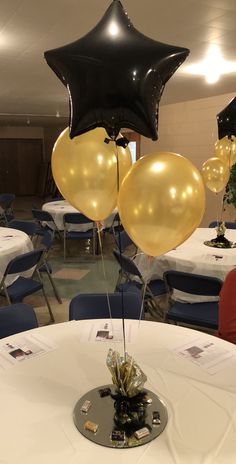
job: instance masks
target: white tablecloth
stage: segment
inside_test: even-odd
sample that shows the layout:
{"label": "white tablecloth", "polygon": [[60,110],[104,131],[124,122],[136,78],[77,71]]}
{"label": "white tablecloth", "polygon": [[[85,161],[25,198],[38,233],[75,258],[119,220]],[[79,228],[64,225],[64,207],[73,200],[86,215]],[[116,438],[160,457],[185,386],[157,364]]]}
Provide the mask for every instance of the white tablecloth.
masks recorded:
{"label": "white tablecloth", "polygon": [[[191,237],[178,247],[176,249],[158,257],[155,257],[150,260],[145,254],[139,252],[135,260],[135,261],[141,272],[148,280],[162,277],[164,272],[170,269],[175,270],[217,277],[223,280],[228,272],[234,267],[236,266],[236,248],[228,249],[222,249],[209,247],[204,245],[204,241],[212,239],[216,237],[216,233],[215,229],[207,228],[199,228],[194,231]],[[226,231],[226,236],[231,242],[236,242],[236,230],[231,229]]]}
{"label": "white tablecloth", "polygon": [[[105,364],[107,352],[110,346],[122,352],[122,345],[99,342],[89,342],[85,336],[95,322],[83,321],[66,323],[36,329],[30,333],[42,334],[49,340],[56,343],[57,349],[42,356],[22,362],[8,370],[0,370],[0,402],[1,418],[0,425],[1,449],[0,460],[2,464],[90,464],[98,463],[109,464],[157,464],[235,464],[236,446],[236,358],[214,375],[209,374],[200,367],[174,353],[174,349],[199,337],[205,341],[215,342],[217,346],[236,355],[236,346],[211,336],[188,329],[161,323],[142,321],[136,338],[128,347],[128,351],[135,359],[149,378],[145,386],[160,396],[167,404],[169,420],[164,431],[158,438],[146,445],[127,450],[106,448],[90,442],[77,431],[72,418],[73,409],[78,399],[91,389],[111,382],[110,374]],[[0,341],[0,346],[10,340],[16,344],[20,334]],[[126,321],[131,324],[132,334],[138,326],[137,321]]]}
{"label": "white tablecloth", "polygon": [[[194,231],[191,237],[176,249],[158,257],[149,258],[144,254],[139,252],[135,259],[135,262],[145,279],[149,280],[163,277],[163,273],[168,270],[174,270],[216,277],[223,280],[229,271],[236,266],[236,248],[226,249],[213,248],[204,245],[204,241],[212,239],[216,237],[216,233],[215,229],[209,228],[199,228]],[[236,230],[231,229],[227,229],[225,236],[232,242],[236,242]],[[195,299],[187,298],[190,301]]]}
{"label": "white tablecloth", "polygon": [[[64,230],[63,218],[64,214],[69,213],[78,213],[78,210],[76,209],[65,200],[61,200],[63,201],[58,201],[45,203],[42,207],[42,210],[49,212],[52,216],[59,230]],[[75,230],[79,230],[85,232],[93,227],[93,222],[82,225],[74,225],[69,228]],[[118,209],[115,209],[113,213],[107,219],[103,221],[104,228],[111,227],[114,217]],[[52,228],[52,223],[47,224]]]}
{"label": "white tablecloth", "polygon": [[[15,257],[19,255],[33,250],[33,245],[31,240],[28,235],[23,232],[19,230],[4,227],[0,227],[0,281],[2,278],[8,263]],[[9,276],[6,281],[7,285],[9,285],[15,280],[15,276]]]}

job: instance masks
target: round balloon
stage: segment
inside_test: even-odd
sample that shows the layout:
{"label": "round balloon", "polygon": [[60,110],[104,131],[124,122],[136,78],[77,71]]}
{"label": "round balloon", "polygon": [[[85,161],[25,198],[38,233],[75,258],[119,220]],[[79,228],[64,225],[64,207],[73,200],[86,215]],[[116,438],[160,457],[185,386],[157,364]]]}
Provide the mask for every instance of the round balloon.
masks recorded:
{"label": "round balloon", "polygon": [[128,147],[124,148],[115,144],[114,140],[107,143],[104,141],[107,136],[105,129],[99,128],[76,137],[72,141],[69,136],[69,130],[67,127],[59,136],[54,146],[52,154],[52,171],[55,182],[58,188],[66,200],[77,209],[85,215],[95,221],[100,221],[109,216],[117,205],[118,188],[118,179],[120,184],[130,168],[132,164],[130,151]]}
{"label": "round balloon", "polygon": [[236,137],[234,136],[226,136],[220,140],[217,140],[215,144],[215,156],[219,158],[227,163],[229,167],[236,163]]}
{"label": "round balloon", "polygon": [[224,189],[228,181],[229,177],[229,165],[223,160],[217,157],[212,157],[203,163],[202,170],[203,181],[208,189],[215,193],[218,193]]}
{"label": "round balloon", "polygon": [[136,245],[147,255],[156,256],[166,253],[187,239],[198,226],[203,216],[205,205],[205,190],[201,175],[197,169],[189,160],[178,154],[167,152],[159,152],[142,157],[134,164],[126,176],[121,186],[118,199],[118,208],[123,226]]}

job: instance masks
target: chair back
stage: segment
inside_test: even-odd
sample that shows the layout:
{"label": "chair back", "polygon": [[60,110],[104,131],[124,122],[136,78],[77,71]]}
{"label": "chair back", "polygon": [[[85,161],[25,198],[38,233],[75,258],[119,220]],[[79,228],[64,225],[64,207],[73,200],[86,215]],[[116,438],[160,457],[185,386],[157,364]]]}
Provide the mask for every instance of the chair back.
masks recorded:
{"label": "chair back", "polygon": [[52,216],[49,212],[41,210],[36,208],[32,208],[31,210],[34,218],[35,219],[40,222],[44,222],[42,221],[49,222],[54,222],[54,220]]}
{"label": "chair back", "polygon": [[218,278],[201,275],[172,270],[164,272],[163,277],[164,281],[170,293],[175,289],[189,294],[207,296],[218,296],[220,292],[222,285],[222,281]]}
{"label": "chair back", "polygon": [[33,307],[27,304],[20,303],[14,304],[4,307],[0,307],[0,338],[3,338],[9,336],[28,330],[38,327],[38,323]]}
{"label": "chair back", "polygon": [[[123,312],[126,319],[139,319],[140,315],[142,302],[141,295],[129,292],[123,293],[118,293],[111,293],[107,295],[106,293],[102,294],[79,294],[72,299],[69,306],[69,320],[97,319],[104,318],[109,319],[110,315],[108,301],[108,297],[111,310],[112,318],[122,318]],[[143,319],[143,314],[141,318]]]}
{"label": "chair back", "polygon": [[10,274],[17,274],[29,270],[38,264],[45,250],[40,248],[20,255],[12,259],[8,264],[4,273],[4,277],[5,277]]}
{"label": "chair back", "polygon": [[[233,222],[228,221],[224,222],[226,229],[236,229],[236,222]],[[207,226],[210,228],[216,228],[218,226],[219,222],[215,221],[213,221]]]}
{"label": "chair back", "polygon": [[15,199],[15,194],[5,193],[1,194],[0,195],[0,206],[2,206],[4,210],[6,210],[12,207],[12,204]]}
{"label": "chair back", "polygon": [[50,230],[46,230],[44,234],[40,243],[40,245],[43,245],[48,252],[53,243],[54,239],[54,232]]}
{"label": "chair back", "polygon": [[92,220],[81,213],[65,213],[63,217],[63,219],[64,225],[69,224],[82,224],[91,223],[93,228],[93,222]]}
{"label": "chair back", "polygon": [[139,277],[142,281],[143,280],[142,276],[138,268],[132,259],[125,255],[124,255],[117,250],[113,250],[113,254],[120,266],[123,272],[124,272],[131,275]]}
{"label": "chair back", "polygon": [[34,222],[21,220],[13,219],[8,223],[8,227],[15,229],[20,230],[24,232],[28,235],[30,236],[34,236],[36,233],[37,226],[36,225]]}
{"label": "chair back", "polygon": [[122,253],[125,251],[127,247],[134,244],[133,242],[125,230],[124,230],[119,233],[114,234],[114,237],[117,247],[120,251]]}

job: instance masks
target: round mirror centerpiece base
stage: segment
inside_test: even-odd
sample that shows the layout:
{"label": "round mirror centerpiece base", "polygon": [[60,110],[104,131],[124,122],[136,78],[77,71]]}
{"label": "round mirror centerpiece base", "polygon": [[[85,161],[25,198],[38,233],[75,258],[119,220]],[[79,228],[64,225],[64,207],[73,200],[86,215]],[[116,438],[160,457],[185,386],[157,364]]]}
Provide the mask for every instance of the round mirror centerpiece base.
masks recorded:
{"label": "round mirror centerpiece base", "polygon": [[149,390],[144,388],[134,397],[130,398],[120,395],[116,390],[115,386],[112,384],[98,387],[89,391],[79,399],[75,406],[73,413],[74,422],[78,430],[88,439],[100,445],[113,448],[129,448],[146,444],[159,436],[166,426],[168,420],[167,409],[162,400],[155,394]]}

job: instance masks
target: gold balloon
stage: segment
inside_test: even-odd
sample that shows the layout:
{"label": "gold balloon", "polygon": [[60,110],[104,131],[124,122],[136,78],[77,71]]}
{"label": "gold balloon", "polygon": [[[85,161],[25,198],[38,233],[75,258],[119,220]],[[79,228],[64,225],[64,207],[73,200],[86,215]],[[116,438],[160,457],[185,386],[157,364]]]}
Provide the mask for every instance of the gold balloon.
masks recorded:
{"label": "gold balloon", "polygon": [[54,179],[58,188],[64,197],[73,206],[88,217],[95,221],[100,221],[109,216],[117,205],[118,187],[118,177],[120,185],[132,164],[131,156],[129,148],[124,148],[116,145],[114,141],[110,141],[108,144],[103,141],[108,136],[104,128],[98,128],[74,138],[71,140],[69,136],[69,130],[67,127],[59,136],[54,146],[52,154],[52,171]]}
{"label": "gold balloon", "polygon": [[225,187],[228,181],[229,177],[229,167],[226,162],[217,157],[212,157],[203,163],[202,170],[203,181],[208,189],[215,193],[222,191]]}
{"label": "gold balloon", "polygon": [[223,138],[215,142],[215,156],[226,162],[229,167],[236,163],[236,137],[232,135],[231,137],[226,136]]}
{"label": "gold balloon", "polygon": [[205,207],[205,190],[201,175],[195,166],[187,159],[178,154],[167,152],[159,152],[142,157],[134,164],[126,176],[121,186],[118,199],[118,208],[123,226],[136,245],[147,255],[156,256],[163,254],[174,248],[187,239],[198,226],[201,221]]}

